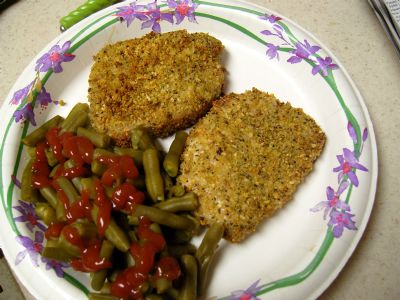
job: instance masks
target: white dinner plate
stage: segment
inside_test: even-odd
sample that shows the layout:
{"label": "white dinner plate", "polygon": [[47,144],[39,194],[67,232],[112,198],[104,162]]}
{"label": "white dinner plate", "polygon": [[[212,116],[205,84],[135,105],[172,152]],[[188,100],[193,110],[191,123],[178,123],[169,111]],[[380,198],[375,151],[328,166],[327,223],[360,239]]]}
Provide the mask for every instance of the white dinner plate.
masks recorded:
{"label": "white dinner plate", "polygon": [[[302,109],[317,121],[327,136],[327,143],[320,158],[316,161],[314,170],[299,187],[292,201],[273,217],[262,223],[257,232],[240,244],[222,243],[213,268],[207,298],[242,299],[297,299],[316,298],[325,290],[343,268],[363,234],[373,205],[377,179],[377,150],[372,124],[362,97],[345,69],[331,52],[311,34],[288,19],[265,8],[238,1],[219,0],[211,2],[179,0],[176,5],[159,1],[159,6],[136,7],[128,1],[105,9],[87,18],[59,36],[41,51],[26,68],[12,88],[1,109],[1,183],[0,241],[6,257],[19,279],[37,299],[85,299],[90,289],[88,276],[75,272],[69,267],[40,259],[38,253],[43,247],[42,237],[45,226],[37,222],[30,205],[19,200],[19,181],[28,156],[20,140],[47,119],[57,114],[65,116],[75,103],[87,101],[88,77],[95,53],[106,44],[141,36],[153,30],[164,32],[183,29],[193,32],[206,32],[221,40],[225,47],[223,61],[226,71],[225,92],[243,92],[254,87],[274,94],[280,99]],[[166,148],[170,142],[170,138],[162,141]]]}

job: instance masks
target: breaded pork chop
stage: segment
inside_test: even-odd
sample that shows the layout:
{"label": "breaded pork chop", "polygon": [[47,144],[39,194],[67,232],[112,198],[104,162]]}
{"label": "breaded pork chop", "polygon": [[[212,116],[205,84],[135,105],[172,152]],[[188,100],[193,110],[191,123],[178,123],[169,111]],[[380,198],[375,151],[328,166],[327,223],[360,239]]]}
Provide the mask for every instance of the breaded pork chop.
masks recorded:
{"label": "breaded pork chop", "polygon": [[184,30],[160,34],[150,33],[140,38],[119,42],[106,46],[96,54],[89,78],[89,89],[88,98],[90,105],[90,117],[92,125],[96,130],[109,135],[123,145],[129,138],[129,132],[132,128],[140,126],[147,129],[156,136],[165,137],[180,129],[186,128],[192,125],[210,109],[213,100],[220,96],[224,80],[224,71],[220,62],[223,46],[219,40],[205,33],[194,33],[190,34]]}
{"label": "breaded pork chop", "polygon": [[209,113],[194,126],[188,137],[180,168],[181,174],[177,180],[187,189],[198,194],[200,205],[196,213],[201,223],[207,225],[217,221],[225,224],[225,238],[233,242],[239,242],[256,230],[257,225],[265,218],[272,215],[291,199],[297,187],[312,169],[314,161],[319,157],[325,142],[325,135],[313,119],[298,108],[294,108],[288,103],[282,103],[273,95],[254,89],[241,94],[229,94],[216,101]]}

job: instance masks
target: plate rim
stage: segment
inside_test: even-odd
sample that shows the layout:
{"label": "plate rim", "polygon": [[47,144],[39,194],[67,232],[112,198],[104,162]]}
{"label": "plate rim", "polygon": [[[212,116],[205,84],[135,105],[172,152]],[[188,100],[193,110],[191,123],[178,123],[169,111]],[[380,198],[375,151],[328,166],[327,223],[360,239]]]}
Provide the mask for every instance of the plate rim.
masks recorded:
{"label": "plate rim", "polygon": [[[261,5],[242,0],[224,1],[226,0],[219,0],[214,3],[223,3],[233,5],[240,4],[244,7],[256,9],[270,13],[283,16],[285,20],[295,28],[311,38],[318,43],[325,52],[339,65],[340,69],[355,95],[356,100],[360,106],[369,133],[371,157],[371,164],[372,168],[370,170],[371,184],[369,188],[367,205],[365,207],[365,212],[362,217],[362,222],[358,223],[358,229],[352,238],[345,254],[335,268],[332,268],[330,274],[316,290],[310,296],[310,298],[316,298],[323,293],[336,278],[343,269],[354,252],[364,234],[370,218],[376,195],[378,180],[378,152],[376,138],[373,124],[366,104],[364,98],[347,70],[341,62],[322,41],[311,32],[289,18]],[[97,12],[76,24],[66,31],[58,35],[41,49],[37,55],[33,57],[29,64],[26,66],[13,85],[1,106],[0,111],[6,111],[9,104],[7,100],[11,98],[13,93],[18,87],[18,83],[21,79],[31,73],[36,60],[42,52],[49,48],[60,40],[66,40],[66,37],[72,36],[74,31],[81,29],[86,25],[93,21],[98,17],[105,14],[113,9],[131,1],[125,1],[113,5]],[[12,263],[11,253],[9,253],[7,248],[3,246],[3,251],[11,269],[16,274],[18,278],[31,294],[38,296],[34,287],[29,284],[29,280],[23,280],[26,278],[20,275],[17,267],[16,269]],[[3,244],[3,234],[0,234],[0,240]]]}

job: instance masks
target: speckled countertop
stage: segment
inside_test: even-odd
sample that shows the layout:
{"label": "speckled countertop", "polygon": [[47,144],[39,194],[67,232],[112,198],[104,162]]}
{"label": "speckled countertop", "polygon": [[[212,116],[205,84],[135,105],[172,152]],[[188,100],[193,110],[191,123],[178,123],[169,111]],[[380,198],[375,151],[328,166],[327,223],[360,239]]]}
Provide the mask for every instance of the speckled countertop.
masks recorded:
{"label": "speckled countertop", "polygon": [[[345,67],[355,82],[364,98],[373,121],[377,138],[379,161],[379,180],[376,198],[371,217],[364,235],[353,255],[338,277],[320,299],[400,299],[400,198],[400,186],[399,182],[400,158],[399,154],[400,144],[399,134],[400,130],[400,61],[366,0],[320,0],[316,1],[306,0],[251,0],[293,20],[315,35],[332,51]],[[0,101],[3,101],[17,78],[25,67],[42,48],[59,34],[58,21],[62,16],[83,2],[82,0],[60,0],[56,1],[36,0],[19,0],[0,13]],[[0,259],[0,283],[3,291],[0,295],[0,299],[32,299],[23,288],[21,293],[4,259]]]}

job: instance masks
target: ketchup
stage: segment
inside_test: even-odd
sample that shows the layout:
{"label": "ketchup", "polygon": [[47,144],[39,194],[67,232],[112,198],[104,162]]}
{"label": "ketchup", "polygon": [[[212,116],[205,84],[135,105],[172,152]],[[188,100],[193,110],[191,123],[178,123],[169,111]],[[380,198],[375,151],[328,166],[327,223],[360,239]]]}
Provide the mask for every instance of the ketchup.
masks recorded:
{"label": "ketchup", "polygon": [[145,197],[144,193],[136,189],[132,184],[128,183],[123,183],[114,190],[111,201],[114,209],[119,210],[125,209],[128,212],[133,212],[135,205],[143,203]]}
{"label": "ketchup", "polygon": [[100,181],[101,180],[96,180],[95,185],[95,191],[96,195],[94,201],[94,202],[98,207],[97,220],[95,220],[100,236],[104,236],[106,230],[109,225],[111,217],[111,213],[112,205],[110,200],[106,197],[105,190]]}
{"label": "ketchup", "polygon": [[78,259],[73,259],[71,262],[71,266],[76,270],[84,272],[96,272],[107,268],[111,268],[112,264],[104,258],[100,257],[101,241],[95,241],[83,249],[81,253],[81,257]]}
{"label": "ketchup", "polygon": [[35,188],[40,189],[46,187],[51,186],[51,181],[48,177],[50,173],[50,170],[47,161],[46,154],[45,156],[46,143],[41,143],[36,146],[36,156],[34,161],[32,165],[32,186]]}
{"label": "ketchup", "polygon": [[[140,286],[142,284],[149,279],[150,273],[154,267],[155,257],[156,253],[162,251],[165,246],[165,240],[162,234],[154,232],[150,228],[151,223],[149,219],[142,216],[139,221],[138,235],[142,243],[135,242],[131,244],[130,252],[135,260],[135,266],[128,268],[119,274],[111,286],[111,294],[118,297],[132,299],[141,299]],[[167,271],[166,263],[161,262],[160,266]],[[177,275],[171,273],[171,278],[180,276],[180,268]],[[163,275],[169,272],[162,272]]]}
{"label": "ketchup", "polygon": [[170,256],[165,256],[160,259],[156,264],[154,268],[155,270],[155,278],[165,278],[172,281],[173,280],[177,279],[181,274],[181,270],[179,265],[176,259]]}
{"label": "ketchup", "polygon": [[107,166],[106,170],[103,174],[101,180],[102,184],[110,186],[118,179],[123,178],[132,179],[138,177],[139,173],[135,165],[134,161],[131,157],[127,155],[117,156],[107,156],[105,155],[98,158],[99,162]]}
{"label": "ketchup", "polygon": [[59,237],[64,226],[64,224],[59,222],[52,222],[48,227],[45,233],[45,237],[48,239],[54,238],[58,238]]}
{"label": "ketchup", "polygon": [[60,128],[55,127],[51,129],[46,133],[46,139],[54,155],[60,163],[62,163],[66,160],[62,153],[63,147],[59,137]]}

